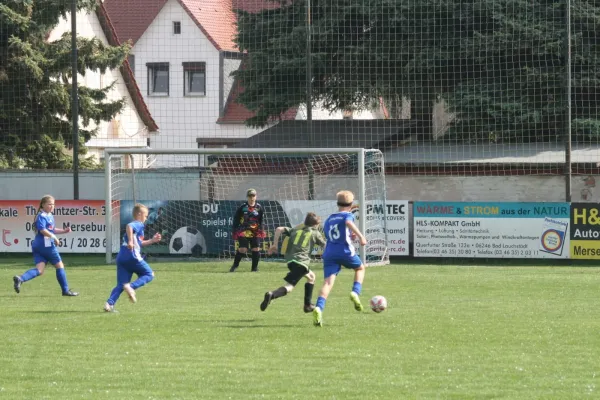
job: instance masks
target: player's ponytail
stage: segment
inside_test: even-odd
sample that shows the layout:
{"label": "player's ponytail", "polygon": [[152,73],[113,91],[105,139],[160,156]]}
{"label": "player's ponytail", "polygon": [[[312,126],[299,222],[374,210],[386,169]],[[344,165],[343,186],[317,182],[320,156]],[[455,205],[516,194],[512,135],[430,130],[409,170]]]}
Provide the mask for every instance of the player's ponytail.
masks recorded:
{"label": "player's ponytail", "polygon": [[38,232],[36,226],[37,220],[39,216],[40,213],[43,209],[44,204],[45,204],[50,201],[53,201],[54,199],[53,197],[49,195],[44,195],[41,200],[37,211],[34,217],[32,228],[35,233],[37,234]]}

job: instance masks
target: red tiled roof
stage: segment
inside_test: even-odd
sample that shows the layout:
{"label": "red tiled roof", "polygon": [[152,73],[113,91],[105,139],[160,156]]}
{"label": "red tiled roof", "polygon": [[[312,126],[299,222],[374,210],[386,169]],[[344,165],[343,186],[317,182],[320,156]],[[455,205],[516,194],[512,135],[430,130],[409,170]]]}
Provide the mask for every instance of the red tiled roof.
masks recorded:
{"label": "red tiled roof", "polygon": [[[128,91],[137,110],[140,117],[150,132],[155,132],[159,129],[150,112],[144,100],[128,61],[126,60],[120,68],[120,72],[125,82]],[[116,46],[121,44],[117,36],[115,29],[101,0],[98,0],[99,5],[96,10],[96,13],[102,28],[109,44]]]}
{"label": "red tiled roof", "polygon": [[[275,0],[177,0],[203,33],[213,44],[217,50],[232,51],[237,51],[237,47],[233,41],[236,34],[236,15],[234,10],[242,10],[252,13],[267,9],[275,9],[281,5]],[[120,43],[130,40],[135,44],[150,25],[165,4],[167,0],[104,0],[103,6],[109,15],[117,38]],[[224,115],[216,121],[220,123],[242,123],[255,114],[235,101],[243,89],[236,81],[224,108]],[[293,108],[282,114],[281,119],[291,120],[295,119],[297,108]]]}
{"label": "red tiled roof", "polygon": [[135,44],[152,22],[167,1],[168,0],[103,0],[102,6],[110,17],[118,42],[123,43],[130,40]]}
{"label": "red tiled roof", "polygon": [[[183,8],[205,35],[213,44],[217,50],[236,51],[237,47],[233,41],[236,33],[236,15],[233,9],[238,9],[250,12],[257,12],[264,9],[273,9],[280,6],[276,1],[264,0],[177,0]],[[110,16],[120,43],[130,40],[135,44],[140,38],[164,6],[167,0],[104,0],[104,6]]]}
{"label": "red tiled roof", "polygon": [[232,8],[236,10],[242,10],[251,13],[257,13],[264,10],[271,9],[275,9],[280,7],[280,3],[275,0],[232,0]]}
{"label": "red tiled roof", "polygon": [[[248,119],[254,116],[256,114],[237,102],[238,96],[243,93],[244,89],[237,78],[236,79],[224,108],[223,116],[218,119],[216,123],[229,124],[239,124],[243,123]],[[293,107],[288,110],[279,116],[279,119],[284,120],[295,120],[297,113],[297,107]],[[243,66],[239,67],[243,69]]]}

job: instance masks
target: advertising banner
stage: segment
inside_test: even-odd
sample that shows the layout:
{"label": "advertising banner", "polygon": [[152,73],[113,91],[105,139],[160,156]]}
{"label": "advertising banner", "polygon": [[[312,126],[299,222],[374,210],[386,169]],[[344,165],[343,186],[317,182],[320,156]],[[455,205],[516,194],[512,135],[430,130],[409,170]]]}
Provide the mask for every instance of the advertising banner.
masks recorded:
{"label": "advertising banner", "polygon": [[[141,200],[149,209],[149,216],[146,222],[145,237],[149,238],[157,232],[161,233],[163,240],[159,244],[146,247],[143,251],[149,254],[175,254],[196,256],[230,256],[235,252],[237,243],[231,238],[231,233],[235,211],[243,201],[147,201]],[[388,246],[391,255],[408,255],[408,201],[388,201],[386,207],[367,204],[367,235],[370,239],[367,245],[367,255],[380,256],[386,249],[381,220],[387,217],[388,235]],[[260,200],[259,203],[264,207],[266,239],[262,240],[261,251],[266,251],[272,242],[275,230],[279,226],[296,226],[302,223],[307,212],[314,211],[324,220],[330,214],[338,210],[334,201],[305,200],[291,201],[278,201]],[[125,232],[125,227],[132,219],[133,202],[122,200],[120,207],[120,226],[121,238]],[[313,255],[321,254],[322,249],[315,247]],[[354,211],[358,217],[358,207]]]}
{"label": "advertising banner", "polygon": [[439,202],[415,202],[413,210],[414,220],[414,256],[420,257],[543,258],[569,258],[569,225],[570,207],[568,203],[467,202],[469,203]]}
{"label": "advertising banner", "polygon": [[[56,205],[53,214],[55,219],[56,227],[63,229],[70,225],[72,232],[67,234],[57,235],[60,241],[59,252],[64,253],[104,253],[106,244],[105,233],[105,202],[101,200],[56,200]],[[29,201],[0,200],[0,227],[1,233],[0,252],[31,252],[31,243],[35,236],[33,228],[33,223],[39,207],[39,200]]]}
{"label": "advertising banner", "polygon": [[571,217],[570,242],[571,258],[576,259],[600,259],[600,204],[596,203],[571,203]]}
{"label": "advertising banner", "polygon": [[[408,200],[386,200],[385,206],[378,202],[368,202],[366,210],[366,232],[362,232],[368,237],[367,250],[367,255],[381,256],[386,247],[384,229],[387,229],[387,250],[390,256],[409,255],[409,235]],[[306,200],[293,201],[288,200],[280,202],[293,226],[302,223],[307,212],[318,210],[324,222],[328,215],[338,211],[338,209],[334,201]],[[357,220],[359,216],[360,204],[356,204],[352,210]],[[383,228],[383,219],[387,228]],[[354,246],[359,247],[358,241]]]}

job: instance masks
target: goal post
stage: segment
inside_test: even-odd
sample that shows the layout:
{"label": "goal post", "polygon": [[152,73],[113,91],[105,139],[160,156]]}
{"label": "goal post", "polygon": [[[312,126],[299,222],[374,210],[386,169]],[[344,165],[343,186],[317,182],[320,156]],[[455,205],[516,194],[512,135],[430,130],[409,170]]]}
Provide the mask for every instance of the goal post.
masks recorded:
{"label": "goal post", "polygon": [[[385,165],[382,151],[359,148],[266,148],[238,149],[234,148],[188,149],[150,149],[106,148],[105,155],[106,262],[111,263],[119,249],[125,225],[132,220],[131,211],[136,201],[145,204],[150,210],[145,232],[147,238],[158,231],[163,237],[161,243],[144,249],[149,255],[200,260],[230,260],[235,255],[236,243],[230,236],[235,211],[245,200],[248,187],[258,191],[258,201],[265,209],[264,227],[266,234],[261,249],[263,253],[271,243],[277,226],[295,226],[303,222],[305,213],[312,210],[324,220],[330,214],[337,211],[335,193],[341,190],[352,190],[355,194],[355,204],[352,211],[357,218],[359,228],[367,238],[368,245],[359,249],[363,262],[369,266],[389,263],[385,215],[381,211],[386,209]],[[314,248],[313,255],[318,258],[322,249]],[[285,242],[281,244],[280,252],[284,250]]]}

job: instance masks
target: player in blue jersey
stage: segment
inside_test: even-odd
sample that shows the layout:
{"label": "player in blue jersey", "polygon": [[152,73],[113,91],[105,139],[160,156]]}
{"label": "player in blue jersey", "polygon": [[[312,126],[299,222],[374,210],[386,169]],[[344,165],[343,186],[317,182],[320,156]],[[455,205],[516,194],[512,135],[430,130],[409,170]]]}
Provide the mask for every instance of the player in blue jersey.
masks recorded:
{"label": "player in blue jersey", "polygon": [[[148,208],[142,204],[136,204],[133,209],[133,221],[127,224],[126,229],[120,249],[116,259],[117,267],[117,285],[112,291],[104,306],[104,311],[109,312],[115,312],[114,306],[123,291],[125,291],[131,302],[135,303],[137,300],[135,290],[143,286],[152,281],[154,277],[154,273],[150,267],[143,258],[141,254],[141,247],[160,242],[162,236],[157,232],[152,239],[144,240],[144,224],[148,216]],[[135,281],[130,283],[134,272],[138,277]]]}
{"label": "player in blue jersey", "polygon": [[31,244],[35,267],[22,274],[13,277],[14,289],[17,293],[20,293],[22,284],[43,274],[47,263],[54,265],[56,269],[56,277],[60,285],[63,296],[76,296],[79,294],[70,290],[67,280],[63,262],[58,251],[60,242],[56,235],[72,232],[69,226],[64,229],[56,228],[54,218],[52,214],[55,207],[55,200],[51,195],[46,195],[41,199],[39,207],[33,222],[33,227],[36,233],[35,237]]}
{"label": "player in blue jersey", "polygon": [[338,212],[329,216],[323,225],[327,243],[322,257],[324,266],[324,282],[319,294],[313,313],[314,322],[315,326],[322,326],[322,314],[328,296],[334,284],[336,276],[341,270],[342,266],[353,269],[355,276],[350,298],[354,305],[355,310],[360,311],[364,310],[359,297],[361,291],[365,273],[365,268],[352,243],[353,238],[358,238],[361,246],[366,246],[367,240],[354,223],[354,217],[351,211],[354,195],[349,191],[342,191],[337,193]]}

